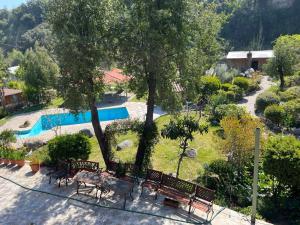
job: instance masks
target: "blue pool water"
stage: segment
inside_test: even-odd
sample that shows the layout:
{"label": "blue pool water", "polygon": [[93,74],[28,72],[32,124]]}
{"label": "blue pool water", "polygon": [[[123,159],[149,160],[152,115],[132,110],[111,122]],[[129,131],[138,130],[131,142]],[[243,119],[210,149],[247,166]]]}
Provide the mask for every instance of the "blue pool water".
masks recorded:
{"label": "blue pool water", "polygon": [[[17,138],[27,138],[36,136],[42,133],[55,127],[60,126],[80,124],[87,123],[91,122],[91,111],[86,112],[77,114],[66,113],[47,115],[42,115],[39,119],[32,128],[32,129],[24,131],[17,131]],[[104,109],[98,110],[98,114],[101,122],[114,120],[119,119],[125,119],[130,118],[126,107],[121,107],[119,108],[114,108]]]}

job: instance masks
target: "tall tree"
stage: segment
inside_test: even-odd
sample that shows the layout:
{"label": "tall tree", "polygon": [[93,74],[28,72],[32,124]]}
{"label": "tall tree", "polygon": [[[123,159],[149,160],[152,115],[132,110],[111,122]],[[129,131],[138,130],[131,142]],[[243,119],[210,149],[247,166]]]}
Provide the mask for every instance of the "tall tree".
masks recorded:
{"label": "tall tree", "polygon": [[[151,1],[147,0],[136,0],[126,5],[124,21],[125,26],[123,35],[120,42],[121,52],[121,59],[125,66],[127,72],[132,76],[131,85],[138,96],[148,94],[147,103],[147,111],[146,118],[142,134],[141,134],[135,162],[139,169],[147,166],[155,138],[156,128],[153,120],[154,106],[162,102],[166,105],[166,101],[175,101],[168,96],[173,92],[173,86],[175,82],[181,83],[181,79],[184,75],[199,76],[199,71],[204,72],[204,68],[208,67],[215,57],[208,57],[208,53],[215,53],[217,49],[215,42],[220,26],[221,19],[216,14],[214,4],[204,3],[194,0],[182,1],[184,0],[168,0],[164,1],[156,0]],[[192,83],[197,79],[193,78],[188,83]]]}
{"label": "tall tree", "polygon": [[33,103],[40,103],[45,100],[45,96],[46,90],[54,87],[55,81],[59,71],[58,67],[56,63],[50,56],[45,48],[41,47],[36,44],[34,48],[26,51],[24,59],[21,65],[21,71],[23,72],[22,76],[28,89],[27,90],[27,95],[29,90],[32,95],[28,96]]}
{"label": "tall tree", "polygon": [[103,93],[104,85],[102,79],[104,69],[102,65],[109,65],[112,48],[114,41],[114,33],[116,25],[119,22],[118,17],[118,6],[116,1],[112,0],[52,0],[49,5],[48,21],[57,40],[56,45],[56,53],[60,63],[61,73],[59,80],[60,87],[59,89],[61,94],[65,100],[65,105],[72,110],[77,111],[90,109],[91,113],[92,123],[106,166],[109,164],[109,153],[105,144],[105,137],[101,127],[97,107],[97,100]]}
{"label": "tall tree", "polygon": [[286,35],[278,38],[275,42],[275,44],[273,48],[274,52],[274,58],[270,59],[266,65],[265,68],[266,72],[271,76],[273,76],[279,78],[280,82],[280,88],[283,89],[285,85],[285,81],[284,78],[285,76],[292,75],[296,65],[300,63],[300,35]]}
{"label": "tall tree", "polygon": [[1,103],[3,108],[5,109],[5,99],[4,90],[5,80],[7,76],[7,64],[5,63],[5,59],[1,48],[0,51],[0,85],[1,91],[0,89],[1,95]]}

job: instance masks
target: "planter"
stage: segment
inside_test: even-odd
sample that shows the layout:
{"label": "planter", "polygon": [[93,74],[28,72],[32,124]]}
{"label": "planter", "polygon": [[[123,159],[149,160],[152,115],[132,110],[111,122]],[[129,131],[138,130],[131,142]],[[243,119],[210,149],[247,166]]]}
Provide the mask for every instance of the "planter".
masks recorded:
{"label": "planter", "polygon": [[34,173],[38,172],[40,168],[40,164],[30,164],[31,169],[33,173]]}
{"label": "planter", "polygon": [[4,163],[3,162],[3,158],[0,158],[0,164]]}
{"label": "planter", "polygon": [[10,161],[11,165],[16,165],[16,160],[11,159]]}
{"label": "planter", "polygon": [[16,163],[18,167],[23,167],[25,164],[25,160],[16,160]]}
{"label": "planter", "polygon": [[6,165],[8,165],[10,162],[10,160],[8,159],[3,159],[3,163]]}

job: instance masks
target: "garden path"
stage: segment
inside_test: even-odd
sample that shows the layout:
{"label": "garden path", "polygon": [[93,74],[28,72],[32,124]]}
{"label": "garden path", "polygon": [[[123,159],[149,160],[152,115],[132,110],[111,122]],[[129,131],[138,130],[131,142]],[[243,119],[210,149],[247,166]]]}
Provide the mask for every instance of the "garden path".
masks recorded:
{"label": "garden path", "polygon": [[247,111],[252,115],[256,116],[255,109],[255,105],[256,99],[258,96],[258,95],[262,93],[271,87],[271,86],[275,84],[270,80],[268,76],[263,76],[260,86],[261,88],[260,90],[256,92],[251,95],[249,95],[243,98],[243,99],[238,105],[246,107]]}

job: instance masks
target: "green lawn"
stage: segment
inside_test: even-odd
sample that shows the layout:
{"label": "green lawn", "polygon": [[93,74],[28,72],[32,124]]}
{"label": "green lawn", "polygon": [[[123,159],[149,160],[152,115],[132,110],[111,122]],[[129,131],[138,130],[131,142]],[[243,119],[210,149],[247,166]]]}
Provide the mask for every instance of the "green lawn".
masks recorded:
{"label": "green lawn", "polygon": [[[185,158],[183,161],[180,173],[180,177],[188,180],[192,180],[196,179],[199,173],[203,172],[203,165],[217,159],[223,158],[224,157],[217,149],[216,145],[218,138],[214,133],[217,128],[211,126],[209,133],[204,135],[196,134],[194,140],[189,146],[198,150],[198,156],[194,159]],[[176,171],[179,153],[179,142],[161,138],[160,139],[159,143],[155,147],[152,157],[151,162],[153,168],[167,173],[175,173]],[[129,139],[134,142],[134,146],[130,148],[119,151],[114,151],[115,157],[124,162],[134,162],[138,141],[136,134],[130,132],[125,135],[121,135],[117,137],[118,143],[124,140]],[[104,164],[96,138],[91,138],[92,149],[89,160],[98,161],[103,168]],[[47,153],[47,147],[44,147],[34,153],[42,161],[48,158]],[[163,116],[156,120],[159,130],[170,120],[170,116]]]}

